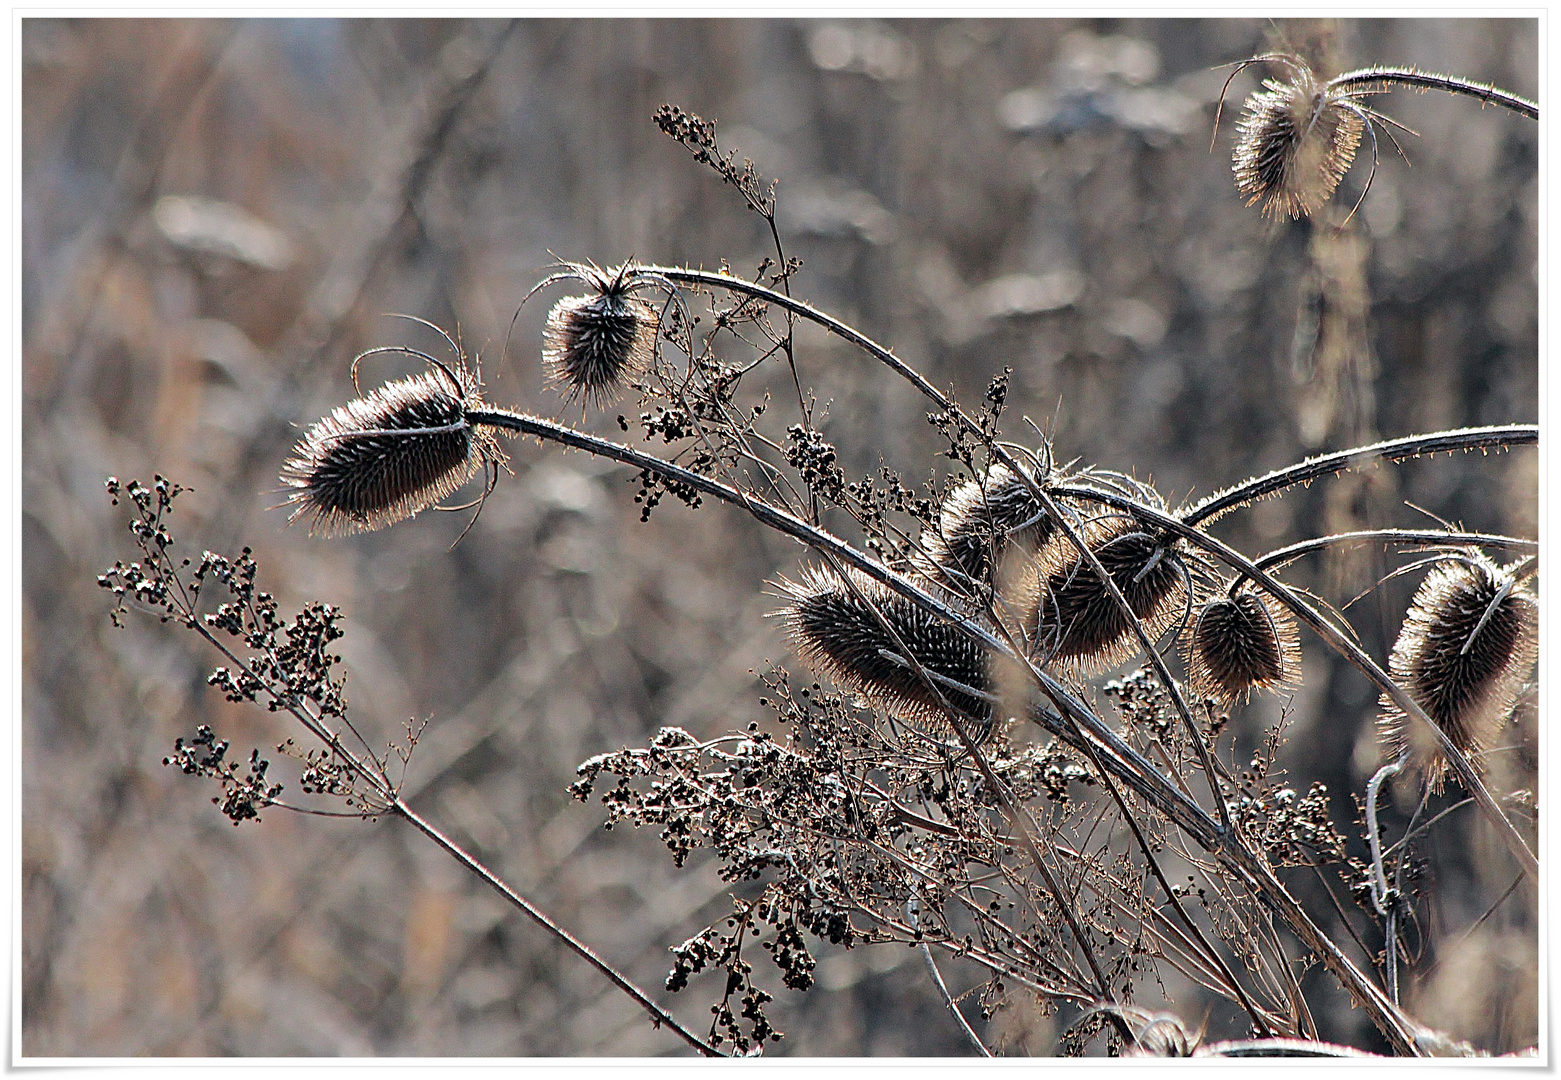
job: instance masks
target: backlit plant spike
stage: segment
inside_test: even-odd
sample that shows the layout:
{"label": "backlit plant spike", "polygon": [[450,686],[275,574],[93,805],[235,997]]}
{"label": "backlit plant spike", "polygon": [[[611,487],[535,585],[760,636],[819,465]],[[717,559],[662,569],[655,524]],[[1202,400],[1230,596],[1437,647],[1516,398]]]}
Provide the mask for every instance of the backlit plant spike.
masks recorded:
{"label": "backlit plant spike", "polygon": [[[1483,555],[1469,552],[1433,566],[1415,593],[1390,658],[1390,673],[1459,749],[1471,757],[1479,755],[1511,712],[1538,654],[1538,600],[1509,568],[1500,568]],[[1408,749],[1413,763],[1439,792],[1446,765],[1431,733],[1411,721],[1383,695],[1380,723],[1395,755]]]}
{"label": "backlit plant spike", "polygon": [[[1037,657],[1056,661],[1083,672],[1100,672],[1126,661],[1139,650],[1128,617],[1090,565],[1072,545],[1057,544],[1057,555],[1041,563],[1034,639]],[[1183,559],[1171,543],[1125,517],[1111,515],[1088,522],[1080,534],[1122,594],[1152,640],[1163,634],[1185,613],[1189,577]]]}
{"label": "backlit plant spike", "polygon": [[1001,464],[991,467],[982,480],[964,480],[946,495],[939,510],[937,527],[922,530],[921,538],[922,551],[916,554],[917,565],[925,574],[958,590],[968,589],[973,583],[992,584],[994,567],[1011,549],[1035,553],[1050,539],[1056,525],[1019,475]]}
{"label": "backlit plant spike", "polygon": [[1256,589],[1242,589],[1231,595],[1223,593],[1205,602],[1198,612],[1186,645],[1186,668],[1200,696],[1212,697],[1227,708],[1248,698],[1253,690],[1276,690],[1299,682],[1301,654],[1294,614]]}
{"label": "backlit plant spike", "polygon": [[[992,732],[994,719],[989,659],[982,649],[957,629],[931,615],[886,586],[855,571],[847,571],[849,582],[831,569],[807,565],[796,583],[784,581],[777,583],[790,604],[781,611],[795,649],[809,665],[847,691],[859,695],[886,712],[940,734],[948,733],[948,705],[958,712],[968,734],[979,743]],[[907,648],[931,678],[925,680],[903,654]],[[887,622],[899,642],[884,629]]]}
{"label": "backlit plant spike", "polygon": [[543,362],[556,384],[565,390],[567,400],[583,398],[599,409],[612,401],[629,380],[651,369],[660,321],[649,304],[629,294],[631,289],[645,283],[637,280],[629,263],[610,275],[590,266],[573,267],[570,276],[580,277],[594,288],[590,295],[561,298],[551,309],[544,330]]}
{"label": "backlit plant spike", "polygon": [[314,425],[298,442],[281,472],[281,482],[294,489],[286,501],[295,507],[289,520],[308,519],[312,532],[334,535],[379,529],[409,518],[454,492],[487,466],[503,464],[504,456],[490,429],[467,423],[466,411],[481,404],[475,379],[463,373],[458,376],[443,367],[383,385],[368,395],[348,402]]}

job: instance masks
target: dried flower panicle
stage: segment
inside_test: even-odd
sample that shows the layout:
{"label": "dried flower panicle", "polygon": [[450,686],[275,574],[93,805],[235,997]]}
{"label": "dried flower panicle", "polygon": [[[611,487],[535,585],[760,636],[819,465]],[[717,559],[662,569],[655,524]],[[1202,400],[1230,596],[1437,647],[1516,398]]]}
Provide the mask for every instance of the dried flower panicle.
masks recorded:
{"label": "dried flower panicle", "polygon": [[[1414,595],[1389,661],[1390,673],[1462,753],[1478,755],[1510,713],[1538,655],[1538,599],[1508,570],[1477,553],[1466,553],[1433,566]],[[1447,766],[1432,734],[1408,717],[1383,694],[1380,725],[1396,755],[1407,748],[1415,765],[1439,792]]]}
{"label": "dried flower panicle", "polygon": [[995,570],[1009,552],[1036,553],[1055,531],[1055,523],[1021,477],[1002,464],[994,464],[981,479],[966,480],[955,486],[945,497],[939,509],[937,527],[922,530],[921,549],[914,558],[917,568],[929,577],[964,592],[973,584],[992,585]]}
{"label": "dried flower panicle", "polygon": [[[791,602],[782,612],[795,650],[816,670],[828,675],[840,688],[859,695],[887,712],[937,734],[949,733],[947,704],[959,713],[966,732],[981,743],[995,729],[988,655],[977,643],[881,583],[855,571],[847,571],[850,581],[828,568],[808,566],[796,583],[780,581],[781,592]],[[936,683],[936,693],[904,657],[901,647],[873,614],[875,609]]]}
{"label": "dried flower panicle", "polygon": [[[1036,654],[1045,660],[1059,662],[1082,672],[1100,672],[1129,660],[1139,649],[1126,614],[1081,553],[1070,543],[1057,543],[1037,565],[1036,612],[1032,620]],[[1113,514],[1087,521],[1079,533],[1125,598],[1134,616],[1142,621],[1151,641],[1164,634],[1184,613],[1188,595],[1188,574],[1184,558],[1173,542],[1129,518]]]}
{"label": "dried flower panicle", "polygon": [[1265,80],[1263,89],[1249,96],[1238,124],[1233,164],[1236,182],[1248,205],[1262,201],[1265,216],[1297,218],[1310,215],[1331,197],[1354,160],[1366,127],[1365,110],[1317,79],[1307,66],[1292,58],[1281,58],[1292,71],[1290,81]]}
{"label": "dried flower panicle", "polygon": [[466,412],[481,404],[476,379],[462,371],[459,376],[442,367],[387,384],[334,410],[301,437],[280,475],[283,483],[294,489],[286,501],[295,507],[289,521],[307,517],[312,532],[334,535],[379,529],[414,516],[454,492],[487,466],[505,461],[492,429],[467,423]]}
{"label": "dried flower panicle", "polygon": [[1297,627],[1293,613],[1266,594],[1254,588],[1241,588],[1234,592],[1224,591],[1204,603],[1197,613],[1185,649],[1186,669],[1200,696],[1211,697],[1226,708],[1248,699],[1253,690],[1276,690],[1298,682],[1301,657]]}
{"label": "dried flower panicle", "polygon": [[630,294],[640,283],[629,263],[609,274],[591,266],[571,266],[568,276],[579,278],[593,287],[590,295],[561,298],[551,309],[544,330],[543,361],[556,384],[566,389],[566,399],[584,398],[599,409],[609,403],[629,380],[650,370],[660,325],[652,306]]}

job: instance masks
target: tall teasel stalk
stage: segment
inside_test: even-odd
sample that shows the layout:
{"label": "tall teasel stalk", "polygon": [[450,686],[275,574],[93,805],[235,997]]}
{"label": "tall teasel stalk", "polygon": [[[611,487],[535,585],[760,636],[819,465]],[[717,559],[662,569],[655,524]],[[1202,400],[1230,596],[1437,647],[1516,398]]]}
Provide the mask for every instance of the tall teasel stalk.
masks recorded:
{"label": "tall teasel stalk", "polygon": [[[1260,202],[1266,216],[1297,218],[1311,215],[1330,198],[1353,163],[1364,134],[1371,135],[1372,168],[1351,217],[1374,179],[1378,159],[1377,124],[1409,130],[1366,104],[1368,98],[1400,86],[1467,96],[1538,120],[1539,104],[1490,84],[1403,67],[1369,66],[1322,81],[1301,58],[1285,53],[1269,53],[1236,63],[1225,87],[1248,65],[1267,62],[1285,67],[1288,78],[1265,80],[1262,88],[1248,96],[1238,123],[1232,163],[1237,186],[1249,205]],[[1224,94],[1222,89],[1214,127],[1217,132]]]}

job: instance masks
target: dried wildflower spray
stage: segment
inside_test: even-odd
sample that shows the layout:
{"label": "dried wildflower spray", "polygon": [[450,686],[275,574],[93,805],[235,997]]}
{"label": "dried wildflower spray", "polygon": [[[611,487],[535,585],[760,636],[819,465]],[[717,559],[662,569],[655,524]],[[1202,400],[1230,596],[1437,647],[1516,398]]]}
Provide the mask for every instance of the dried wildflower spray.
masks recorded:
{"label": "dried wildflower spray", "polygon": [[[1511,711],[1537,657],[1538,600],[1509,569],[1500,568],[1484,556],[1470,552],[1436,565],[1415,593],[1389,660],[1391,674],[1460,751],[1477,756]],[[1439,791],[1446,765],[1432,734],[1410,719],[1384,695],[1380,723],[1395,753],[1409,752],[1414,763]]]}

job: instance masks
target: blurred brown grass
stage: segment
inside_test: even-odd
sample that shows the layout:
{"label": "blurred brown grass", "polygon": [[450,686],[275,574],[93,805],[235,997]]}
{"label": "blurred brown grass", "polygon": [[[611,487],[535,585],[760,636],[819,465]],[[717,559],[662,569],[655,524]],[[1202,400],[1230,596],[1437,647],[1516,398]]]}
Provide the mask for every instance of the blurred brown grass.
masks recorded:
{"label": "blurred brown grass", "polygon": [[[275,474],[297,430],[349,397],[348,361],[361,347],[434,338],[379,314],[406,311],[447,326],[483,357],[492,400],[562,414],[537,361],[544,305],[527,305],[503,349],[514,307],[554,256],[752,268],[768,252],[761,222],[649,123],[667,100],[720,120],[721,139],[775,178],[799,295],[848,319],[969,401],[1006,365],[1015,368],[1011,410],[1052,426],[1060,454],[1152,478],[1173,499],[1356,441],[1454,425],[1537,420],[1537,139],[1535,124],[1467,101],[1400,92],[1380,106],[1420,134],[1383,160],[1354,232],[1265,222],[1233,190],[1226,132],[1207,150],[1222,64],[1283,44],[1338,70],[1376,61],[1454,72],[1536,94],[1537,21],[1428,19],[1269,24],[1253,20],[794,21],[32,20],[23,21],[23,1053],[27,1055],[654,1054],[676,1051],[631,1005],[396,823],[333,822],[275,812],[236,830],[207,802],[209,792],[159,764],[175,738],[208,721],[239,747],[274,745],[285,733],[260,711],[227,704],[203,683],[213,657],[146,619],[114,632],[93,577],[129,547],[102,479],[163,473],[192,488],[176,531],[195,551],[251,545],[284,609],[316,597],[343,605],[354,715],[389,740],[409,716],[432,719],[408,777],[415,802],[644,986],[658,987],[673,945],[729,905],[713,873],[673,871],[654,837],[600,833],[594,810],[566,801],[575,763],[672,723],[709,735],[758,718],[751,669],[786,658],[762,582],[794,566],[798,550],[734,514],[666,506],[642,526],[625,473],[580,456],[516,444],[514,472],[453,552],[463,520],[431,513],[393,531],[325,542],[285,528]],[[1405,500],[1476,529],[1537,536],[1537,456],[1529,450],[1487,459],[1441,459],[1322,484],[1231,518],[1221,536],[1252,552],[1302,534],[1406,521]],[[785,1053],[959,1054],[964,1047],[910,951],[824,953],[816,990],[775,1003]],[[1533,894],[1520,890],[1413,990],[1415,1015],[1484,1046],[1511,1050],[1535,1039],[1537,950]],[[938,444],[912,391],[833,341],[803,331],[798,352],[849,474],[887,462],[922,478]],[[1342,813],[1375,764],[1374,694],[1360,677],[1311,654],[1281,763],[1297,778],[1326,780]],[[1431,936],[1452,943],[1506,887],[1512,873],[1471,816],[1432,838]],[[1532,786],[1537,749],[1533,703],[1490,763],[1500,791]],[[1312,584],[1347,599],[1385,569],[1369,554],[1331,560]],[[994,1022],[1015,1048],[1051,1053],[1056,1032],[1017,1006]],[[1406,582],[1355,622],[1378,657],[1395,635]],[[1327,1037],[1366,1041],[1358,1014],[1318,1011]],[[705,1009],[697,983],[671,1005],[697,1028]],[[1239,722],[1250,741],[1277,713],[1257,704]],[[1328,212],[1341,219],[1362,181],[1357,168]]]}

